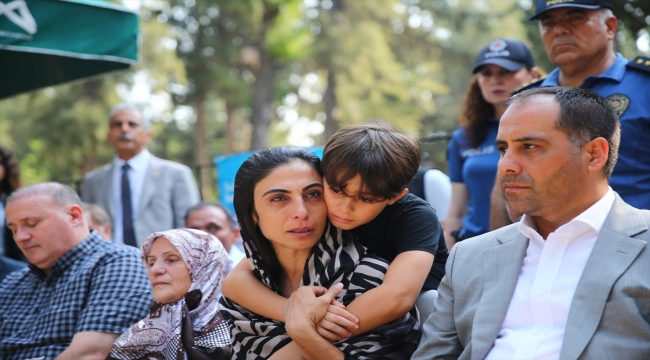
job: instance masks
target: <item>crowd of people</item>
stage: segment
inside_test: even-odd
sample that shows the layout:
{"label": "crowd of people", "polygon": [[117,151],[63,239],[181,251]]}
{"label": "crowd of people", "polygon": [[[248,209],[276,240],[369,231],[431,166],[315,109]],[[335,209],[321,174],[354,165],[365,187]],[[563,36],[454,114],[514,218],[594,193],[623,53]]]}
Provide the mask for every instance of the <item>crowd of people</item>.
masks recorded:
{"label": "crowd of people", "polygon": [[528,47],[517,39],[495,39],[481,49],[471,71],[475,75],[468,90],[460,127],[453,135],[448,148],[450,205],[433,208],[426,200],[437,191],[424,191],[428,169],[421,168],[421,144],[380,119],[345,127],[328,139],[321,159],[306,149],[291,147],[264,148],[247,159],[236,173],[233,216],[221,203],[202,202],[189,167],[155,157],[145,148],[151,139],[150,123],[135,106],[117,105],[108,115],[108,141],[115,150],[114,161],[85,175],[80,196],[67,185],[50,182],[21,187],[18,163],[10,150],[0,145],[1,222],[7,224],[0,237],[0,359],[381,359],[551,359],[650,358],[650,249],[650,145],[650,91],[650,58],[625,59],[612,48],[617,25],[610,0],[537,1],[535,15],[547,54],[558,68],[542,78]]}

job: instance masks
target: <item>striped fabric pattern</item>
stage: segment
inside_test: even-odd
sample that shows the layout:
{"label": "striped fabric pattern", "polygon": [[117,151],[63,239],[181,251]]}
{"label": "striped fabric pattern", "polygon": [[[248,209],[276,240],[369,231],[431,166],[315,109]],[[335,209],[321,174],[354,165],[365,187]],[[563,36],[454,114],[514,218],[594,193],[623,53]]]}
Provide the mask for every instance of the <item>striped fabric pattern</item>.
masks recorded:
{"label": "striped fabric pattern", "polygon": [[[336,299],[346,305],[365,292],[382,284],[389,263],[373,254],[368,254],[366,249],[349,233],[328,224],[322,238],[314,248],[306,264],[301,285],[309,285],[329,287],[340,282],[345,286]],[[291,341],[285,329],[284,324],[251,312],[223,296],[220,308],[224,317],[229,323],[233,348],[233,359],[266,359]],[[419,342],[421,334],[419,325],[413,313],[408,313],[401,318],[359,336],[343,339],[334,343],[345,355],[345,359],[408,359],[415,350]],[[264,262],[252,241],[244,240],[247,256],[256,277],[276,293],[280,293],[277,283],[267,275],[266,267]]]}

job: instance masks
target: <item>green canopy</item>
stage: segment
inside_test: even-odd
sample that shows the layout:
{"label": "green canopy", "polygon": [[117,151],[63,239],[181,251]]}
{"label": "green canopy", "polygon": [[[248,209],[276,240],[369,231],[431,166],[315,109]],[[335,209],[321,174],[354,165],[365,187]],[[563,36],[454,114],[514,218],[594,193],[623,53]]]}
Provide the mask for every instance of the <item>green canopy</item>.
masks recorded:
{"label": "green canopy", "polygon": [[130,10],[107,1],[95,0],[0,0],[0,99],[24,92],[88,77],[107,72],[127,68],[137,62],[138,22],[137,14]]}

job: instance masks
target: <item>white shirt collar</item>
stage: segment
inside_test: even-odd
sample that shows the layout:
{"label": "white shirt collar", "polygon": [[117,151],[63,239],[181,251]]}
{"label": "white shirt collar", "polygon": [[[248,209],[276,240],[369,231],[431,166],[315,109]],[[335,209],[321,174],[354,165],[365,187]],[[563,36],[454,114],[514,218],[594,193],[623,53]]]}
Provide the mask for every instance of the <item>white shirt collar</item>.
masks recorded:
{"label": "white shirt collar", "polygon": [[[615,194],[611,187],[608,187],[607,193],[598,201],[582,213],[567,223],[559,227],[553,232],[562,232],[572,227],[570,226],[572,223],[574,228],[579,223],[586,225],[591,229],[597,233],[599,233],[612,206],[615,200]],[[537,227],[533,218],[524,214],[521,219],[518,225],[518,230],[525,236],[532,239],[535,235],[540,236],[536,231]]]}
{"label": "white shirt collar", "polygon": [[144,170],[148,167],[151,157],[151,153],[146,149],[145,149],[132,158],[127,161],[123,160],[116,156],[114,158],[114,166],[121,170],[125,163],[128,163],[131,168],[135,170]]}

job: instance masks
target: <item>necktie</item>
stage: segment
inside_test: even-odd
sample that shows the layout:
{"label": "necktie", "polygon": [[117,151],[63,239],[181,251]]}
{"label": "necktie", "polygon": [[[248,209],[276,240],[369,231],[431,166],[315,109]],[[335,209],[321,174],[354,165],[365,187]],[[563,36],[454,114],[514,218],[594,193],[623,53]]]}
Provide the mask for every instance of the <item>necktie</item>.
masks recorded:
{"label": "necktie", "polygon": [[129,179],[128,178],[128,171],[131,167],[127,164],[125,164],[122,169],[121,188],[122,216],[123,214],[123,238],[124,244],[136,247],[135,234],[133,223],[132,208],[132,202]]}

